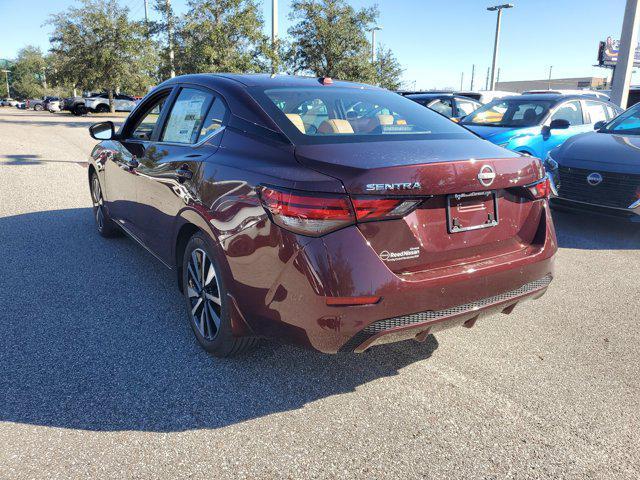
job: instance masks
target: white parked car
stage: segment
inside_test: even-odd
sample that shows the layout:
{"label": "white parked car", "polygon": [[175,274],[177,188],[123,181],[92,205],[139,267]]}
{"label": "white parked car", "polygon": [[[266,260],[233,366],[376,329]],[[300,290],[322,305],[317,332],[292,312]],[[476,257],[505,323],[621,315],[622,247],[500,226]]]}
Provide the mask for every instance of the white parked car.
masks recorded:
{"label": "white parked car", "polygon": [[0,101],[0,105],[3,106],[15,106],[19,103],[18,101],[11,98],[5,98]]}
{"label": "white parked car", "polygon": [[61,109],[61,101],[59,100],[51,100],[46,103],[46,107],[49,112],[59,112]]}
{"label": "white parked car", "polygon": [[552,90],[532,90],[526,91],[522,93],[523,95],[538,94],[544,94],[548,93],[552,94],[571,95],[580,95],[589,97],[593,97],[609,101],[610,99],[610,91],[599,91],[586,89],[582,90],[561,89],[559,90],[554,89]]}
{"label": "white parked car", "polygon": [[462,90],[454,92],[459,95],[471,98],[483,104],[486,104],[496,99],[502,98],[510,96],[516,96],[520,94],[513,92],[493,90],[493,91],[486,90],[474,91],[469,91]]}
{"label": "white parked car", "polygon": [[[84,101],[85,106],[88,111],[102,113],[109,112],[109,101],[107,93],[104,93],[93,97],[85,98]],[[116,94],[114,97],[115,111],[124,111],[129,112],[133,110],[137,103],[136,99],[130,96],[121,94]]]}

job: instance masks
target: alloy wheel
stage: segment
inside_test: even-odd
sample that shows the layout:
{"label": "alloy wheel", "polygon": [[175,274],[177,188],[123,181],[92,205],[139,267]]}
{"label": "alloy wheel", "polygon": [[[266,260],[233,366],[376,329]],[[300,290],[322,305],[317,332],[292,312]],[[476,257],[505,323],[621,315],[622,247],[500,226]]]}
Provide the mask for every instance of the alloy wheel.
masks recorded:
{"label": "alloy wheel", "polygon": [[91,189],[96,221],[99,230],[102,230],[104,226],[103,198],[102,196],[100,183],[98,177],[94,176],[92,180],[92,187]]}
{"label": "alloy wheel", "polygon": [[201,336],[209,341],[215,338],[220,330],[221,318],[221,305],[220,290],[214,267],[211,260],[203,249],[197,248],[192,251],[188,265],[187,280],[187,294],[190,306],[190,313],[193,322]]}

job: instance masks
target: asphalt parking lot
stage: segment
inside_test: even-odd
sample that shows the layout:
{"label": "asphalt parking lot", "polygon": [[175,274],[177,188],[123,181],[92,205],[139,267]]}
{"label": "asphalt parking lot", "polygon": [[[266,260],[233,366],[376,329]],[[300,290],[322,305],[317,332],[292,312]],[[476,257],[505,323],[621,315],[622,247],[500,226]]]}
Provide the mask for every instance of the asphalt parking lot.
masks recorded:
{"label": "asphalt parking lot", "polygon": [[183,303],[172,274],[140,247],[126,238],[104,240],[95,231],[87,182],[86,159],[94,143],[86,130],[95,118],[1,108],[0,113],[0,443],[0,477],[5,478],[368,478],[640,478],[640,345],[639,312],[640,227],[559,213],[555,215],[560,247],[555,281],[544,298],[517,308],[511,315],[484,320],[472,329],[449,330],[421,343],[409,342],[379,347],[366,354],[328,356],[273,342],[265,342],[247,357],[222,361],[206,355],[196,343],[182,311]]}

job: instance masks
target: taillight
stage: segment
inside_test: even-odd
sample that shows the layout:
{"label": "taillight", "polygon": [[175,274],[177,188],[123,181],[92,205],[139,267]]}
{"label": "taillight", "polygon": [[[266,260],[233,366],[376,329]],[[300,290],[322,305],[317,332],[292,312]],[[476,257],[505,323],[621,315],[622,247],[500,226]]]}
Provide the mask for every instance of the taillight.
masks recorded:
{"label": "taillight", "polygon": [[260,193],[264,205],[270,213],[273,220],[277,225],[297,233],[314,236],[320,236],[355,222],[355,217],[347,195],[313,194],[268,188],[263,188]]}
{"label": "taillight", "polygon": [[383,198],[371,198],[362,197],[358,198],[352,198],[352,201],[356,215],[358,221],[366,221],[387,219],[403,217],[414,209],[420,204],[422,200],[397,199]]}
{"label": "taillight", "polygon": [[532,184],[528,185],[524,187],[529,193],[533,199],[541,199],[548,198],[551,192],[551,187],[549,178],[546,175],[544,178]]}
{"label": "taillight", "polygon": [[421,203],[423,199],[403,199],[360,197],[351,199],[346,195],[294,191],[265,187],[260,189],[260,196],[265,208],[269,212],[274,223],[288,230],[305,235],[320,236],[346,226],[361,222],[401,218],[413,210]]}

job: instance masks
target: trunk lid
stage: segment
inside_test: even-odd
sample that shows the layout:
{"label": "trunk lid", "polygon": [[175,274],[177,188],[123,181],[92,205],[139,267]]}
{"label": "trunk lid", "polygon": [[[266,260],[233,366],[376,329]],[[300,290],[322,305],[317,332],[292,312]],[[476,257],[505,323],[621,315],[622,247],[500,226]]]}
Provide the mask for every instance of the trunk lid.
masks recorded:
{"label": "trunk lid", "polygon": [[[425,199],[417,209],[400,219],[359,223],[358,227],[369,244],[392,271],[400,274],[445,268],[490,260],[534,248],[542,217],[542,202],[528,199],[522,186],[535,182],[545,174],[539,159],[520,155],[479,139],[472,138],[460,140],[394,141],[296,146],[296,155],[300,162],[315,170],[340,180],[351,198],[367,198],[419,197]],[[493,172],[495,176],[489,184],[489,178],[478,178],[481,173]],[[462,227],[456,232],[456,218]]]}

